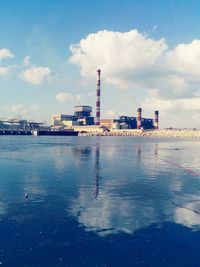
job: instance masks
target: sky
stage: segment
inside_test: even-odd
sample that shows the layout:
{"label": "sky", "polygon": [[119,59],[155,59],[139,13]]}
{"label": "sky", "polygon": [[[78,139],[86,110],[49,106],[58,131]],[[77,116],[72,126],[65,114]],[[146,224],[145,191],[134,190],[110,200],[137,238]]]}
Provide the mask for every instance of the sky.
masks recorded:
{"label": "sky", "polygon": [[95,116],[96,88],[96,70],[100,68],[102,80],[101,103],[101,118],[116,118],[121,115],[136,116],[137,107],[142,107],[142,117],[153,118],[155,109],[160,111],[160,127],[200,128],[200,4],[198,0],[120,0],[104,0],[100,1],[94,0],[0,0],[0,118],[13,118],[20,117],[31,120],[50,122],[52,114],[73,114],[73,106],[78,105],[91,105]]}

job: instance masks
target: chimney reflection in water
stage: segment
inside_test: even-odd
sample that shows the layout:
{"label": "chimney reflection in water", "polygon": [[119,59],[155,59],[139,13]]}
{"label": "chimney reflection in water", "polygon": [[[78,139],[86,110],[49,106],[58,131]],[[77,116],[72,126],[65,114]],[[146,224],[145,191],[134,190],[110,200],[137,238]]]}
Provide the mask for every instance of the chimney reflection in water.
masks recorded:
{"label": "chimney reflection in water", "polygon": [[100,148],[97,146],[95,150],[95,184],[94,193],[94,197],[97,198],[99,194],[99,188],[100,172],[100,163],[99,165],[100,157]]}

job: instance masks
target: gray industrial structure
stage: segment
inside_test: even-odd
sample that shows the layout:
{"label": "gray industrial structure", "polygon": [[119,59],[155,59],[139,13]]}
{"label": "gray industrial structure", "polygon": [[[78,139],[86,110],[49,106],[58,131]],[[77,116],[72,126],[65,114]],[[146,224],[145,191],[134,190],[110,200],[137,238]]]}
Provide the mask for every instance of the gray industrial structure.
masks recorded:
{"label": "gray industrial structure", "polygon": [[100,119],[100,110],[101,80],[101,71],[99,68],[97,71],[97,77],[96,100],[96,118],[92,117],[92,107],[86,105],[74,106],[74,115],[69,115],[61,114],[52,116],[52,127],[66,127],[71,128],[79,126],[89,126],[94,124],[98,127],[105,127],[108,129],[158,129],[158,118],[159,112],[155,111],[155,119],[149,118],[142,118],[142,108],[137,108],[137,117],[121,116],[117,119]]}
{"label": "gray industrial structure", "polygon": [[84,105],[74,106],[74,115],[67,115],[63,114],[53,115],[52,120],[52,126],[57,127],[69,127],[85,125],[94,125],[94,117],[90,116],[92,115],[92,107],[90,106]]}
{"label": "gray industrial structure", "polygon": [[142,109],[140,107],[139,112],[140,112],[139,116],[135,117],[125,116],[121,116],[117,119],[101,119],[101,126],[104,126],[108,128],[109,129],[156,129],[154,125],[155,120],[151,118],[142,118],[141,113]]}
{"label": "gray industrial structure", "polygon": [[44,128],[42,129],[46,128],[43,123],[38,122],[30,121],[24,119],[18,118],[10,119],[2,118],[4,119],[0,119],[0,130],[19,130],[30,131],[34,129],[39,129]]}

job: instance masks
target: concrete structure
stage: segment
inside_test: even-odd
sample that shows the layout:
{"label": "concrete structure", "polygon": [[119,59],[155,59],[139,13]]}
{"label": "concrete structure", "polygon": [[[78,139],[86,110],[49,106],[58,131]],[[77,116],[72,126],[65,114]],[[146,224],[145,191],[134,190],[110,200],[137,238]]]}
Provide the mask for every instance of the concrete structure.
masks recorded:
{"label": "concrete structure", "polygon": [[155,111],[154,124],[154,129],[158,130],[159,114],[159,111]]}
{"label": "concrete structure", "polygon": [[92,108],[91,106],[81,105],[79,106],[75,106],[74,109],[74,115],[61,114],[53,115],[52,118],[52,126],[55,127],[60,126],[64,126],[69,127],[79,125],[93,125],[94,123],[94,117],[91,117],[92,112]]}
{"label": "concrete structure", "polygon": [[69,127],[70,129],[73,125],[74,126],[82,125],[81,122],[74,120],[68,120],[61,122],[64,124],[62,125],[68,128]]}
{"label": "concrete structure", "polygon": [[101,119],[100,121],[100,125],[105,127],[109,129],[112,129],[113,125],[113,123],[117,122],[119,120],[111,119]]}
{"label": "concrete structure", "polygon": [[86,126],[73,126],[74,131],[85,132],[101,133],[105,131],[105,128],[101,126],[92,125],[88,125]]}
{"label": "concrete structure", "polygon": [[100,125],[100,89],[101,83],[100,79],[101,71],[99,68],[97,71],[97,83],[96,98],[96,118],[95,123],[96,125]]}
{"label": "concrete structure", "polygon": [[68,121],[77,121],[77,117],[73,115],[57,114],[59,115],[53,115],[52,118],[52,126],[65,126],[65,123]]}

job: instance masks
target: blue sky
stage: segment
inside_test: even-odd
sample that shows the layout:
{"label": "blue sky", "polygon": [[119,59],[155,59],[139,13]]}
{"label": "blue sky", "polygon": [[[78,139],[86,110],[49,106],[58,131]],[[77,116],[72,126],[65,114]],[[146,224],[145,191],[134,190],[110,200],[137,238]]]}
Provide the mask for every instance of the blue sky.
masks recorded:
{"label": "blue sky", "polygon": [[0,0],[0,67],[1,113],[0,117],[15,117],[19,115],[25,118],[50,122],[51,115],[58,113],[73,113],[73,106],[77,104],[87,104],[92,105],[95,112],[95,94],[96,84],[95,77],[97,68],[102,68],[102,117],[114,117],[124,114],[135,116],[137,106],[142,106],[144,117],[152,117],[155,109],[160,109],[160,127],[176,126],[181,127],[200,127],[200,92],[198,88],[200,69],[199,71],[198,62],[200,66],[200,1],[176,0],[163,1],[159,0],[89,1],[37,0],[33,1],[17,0]]}

